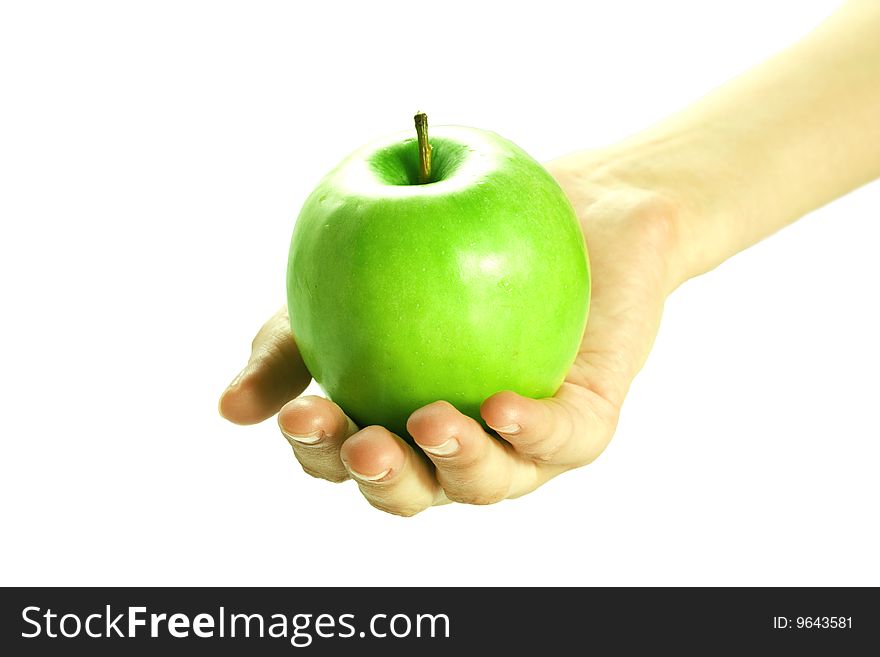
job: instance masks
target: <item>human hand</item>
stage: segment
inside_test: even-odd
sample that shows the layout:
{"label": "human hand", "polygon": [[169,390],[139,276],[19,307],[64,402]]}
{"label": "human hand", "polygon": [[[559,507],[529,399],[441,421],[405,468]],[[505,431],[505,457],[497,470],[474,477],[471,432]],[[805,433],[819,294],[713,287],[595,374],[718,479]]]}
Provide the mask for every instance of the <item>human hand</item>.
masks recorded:
{"label": "human hand", "polygon": [[337,405],[318,397],[297,398],[311,381],[290,332],[285,309],[272,318],[256,336],[249,364],[221,397],[220,410],[227,419],[244,424],[260,421],[279,411],[279,424],[306,472],[336,482],[352,477],[374,507],[405,516],[446,501],[488,503],[528,493],[556,475],[594,460],[608,444],[630,383],[647,356],[657,330],[665,298],[681,281],[702,273],[805,214],[880,175],[878,115],[880,88],[876,83],[880,50],[876,35],[880,11],[875,3],[848,3],[812,35],[672,117],[606,151],[575,154],[547,165],[573,203],[588,243],[592,273],[591,309],[580,351],[561,388],[551,399],[535,400],[501,391],[483,402],[480,415],[499,437],[487,435],[478,423],[440,400],[413,412],[406,427],[418,446],[412,446],[377,425],[358,430]]}
{"label": "human hand", "polygon": [[572,201],[588,244],[592,274],[592,298],[588,322],[579,353],[559,391],[551,398],[536,400],[503,390],[483,402],[480,415],[499,436],[490,435],[474,420],[444,401],[437,401],[413,412],[406,426],[417,445],[413,446],[381,426],[357,427],[334,402],[316,396],[298,397],[312,379],[300,357],[284,307],[264,325],[253,341],[250,362],[221,396],[220,411],[225,418],[240,424],[258,423],[279,411],[278,424],[306,473],[335,482],[353,478],[370,504],[389,513],[408,516],[450,501],[485,505],[529,493],[558,474],[591,462],[604,450],[613,435],[621,407],[631,381],[644,362],[656,334],[665,298],[679,280],[672,268],[680,203],[671,194],[654,191],[609,162],[614,161],[611,153],[581,153],[546,165]]}

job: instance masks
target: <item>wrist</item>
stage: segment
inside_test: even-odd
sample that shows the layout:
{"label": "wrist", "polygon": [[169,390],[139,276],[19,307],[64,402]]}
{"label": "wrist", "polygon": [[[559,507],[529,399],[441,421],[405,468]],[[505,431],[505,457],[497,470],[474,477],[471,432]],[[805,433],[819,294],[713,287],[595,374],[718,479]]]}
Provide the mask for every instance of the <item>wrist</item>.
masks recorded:
{"label": "wrist", "polygon": [[660,210],[658,220],[664,224],[668,238],[663,245],[667,262],[670,291],[691,278],[710,270],[738,251],[752,244],[747,233],[742,233],[743,221],[778,213],[778,199],[756,187],[753,178],[757,174],[752,163],[738,159],[738,149],[732,147],[723,127],[667,122],[602,150],[593,175],[605,185],[635,189],[651,198]]}
{"label": "wrist", "polygon": [[[615,231],[636,232],[644,250],[660,258],[663,263],[661,286],[665,293],[671,292],[686,280],[700,273],[700,256],[694,228],[702,218],[722,210],[714,205],[717,198],[711,191],[711,177],[696,157],[691,157],[683,141],[645,134],[599,150],[575,153],[552,163],[551,169],[572,195],[584,223],[584,231],[588,236],[598,228],[592,222],[597,213],[603,221],[626,222],[625,226],[615,225]],[[619,212],[592,212],[593,205],[608,203],[621,206]],[[639,212],[630,211],[638,206]]]}

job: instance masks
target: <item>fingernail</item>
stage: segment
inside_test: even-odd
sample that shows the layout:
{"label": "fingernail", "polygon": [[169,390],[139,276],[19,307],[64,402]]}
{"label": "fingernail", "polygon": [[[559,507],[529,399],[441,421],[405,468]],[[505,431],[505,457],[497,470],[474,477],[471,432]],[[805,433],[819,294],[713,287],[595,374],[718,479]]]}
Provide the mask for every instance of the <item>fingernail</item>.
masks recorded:
{"label": "fingernail", "polygon": [[515,423],[514,423],[501,427],[491,427],[497,432],[510,435],[518,433],[521,431],[521,426]]}
{"label": "fingernail", "polygon": [[378,481],[386,477],[390,472],[391,468],[386,469],[380,473],[373,475],[368,475],[360,473],[350,468],[349,469],[350,473],[355,477],[362,480],[369,482],[373,482]]}
{"label": "fingernail", "polygon": [[234,387],[238,385],[244,376],[248,368],[246,366],[241,370],[229,384],[226,389],[227,391]]}
{"label": "fingernail", "polygon": [[323,439],[325,435],[322,429],[303,435],[297,435],[289,433],[283,429],[281,429],[284,436],[290,441],[294,441],[297,443],[305,445],[315,445]]}
{"label": "fingernail", "polygon": [[451,438],[438,445],[433,445],[429,446],[425,445],[419,445],[424,451],[432,455],[439,456],[449,456],[454,454],[459,451],[460,446],[459,441],[455,438]]}

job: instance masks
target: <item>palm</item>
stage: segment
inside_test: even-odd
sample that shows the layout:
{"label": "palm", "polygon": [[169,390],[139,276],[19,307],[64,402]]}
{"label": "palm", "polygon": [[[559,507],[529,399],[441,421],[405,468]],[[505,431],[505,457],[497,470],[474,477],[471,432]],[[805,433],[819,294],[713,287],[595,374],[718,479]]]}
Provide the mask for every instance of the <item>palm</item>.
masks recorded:
{"label": "palm", "polygon": [[377,508],[406,516],[448,500],[484,504],[528,493],[561,472],[590,462],[602,452],[613,434],[620,408],[630,383],[644,361],[655,336],[668,286],[663,256],[670,233],[672,206],[657,196],[626,185],[583,174],[583,159],[575,170],[563,159],[547,165],[574,204],[588,243],[592,272],[592,296],[589,320],[578,355],[559,391],[551,398],[535,401],[510,392],[500,392],[484,402],[481,415],[502,439],[487,435],[478,423],[440,400],[412,414],[407,427],[417,444],[415,448],[381,427],[357,428],[334,403],[320,397],[302,397],[286,403],[301,392],[310,380],[290,334],[285,309],[266,324],[255,340],[250,364],[221,398],[221,413],[240,424],[261,421],[281,408],[278,421],[306,472],[335,482],[354,477],[364,495]]}

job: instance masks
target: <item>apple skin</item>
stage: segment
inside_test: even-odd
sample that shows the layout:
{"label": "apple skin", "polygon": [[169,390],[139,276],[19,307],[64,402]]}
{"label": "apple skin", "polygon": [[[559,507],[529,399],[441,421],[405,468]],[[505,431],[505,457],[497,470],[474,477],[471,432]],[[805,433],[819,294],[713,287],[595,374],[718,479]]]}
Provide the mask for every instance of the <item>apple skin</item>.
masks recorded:
{"label": "apple skin", "polygon": [[484,399],[504,389],[535,398],[550,396],[559,388],[577,353],[585,327],[590,297],[589,265],[583,236],[570,203],[552,176],[519,147],[492,132],[454,125],[431,128],[434,182],[417,185],[418,145],[411,133],[393,135],[357,150],[326,176],[307,199],[296,222],[289,251],[287,291],[291,327],[306,365],[323,390],[360,426],[379,424],[405,438],[407,417],[416,409],[442,398],[481,423],[479,408]]}

